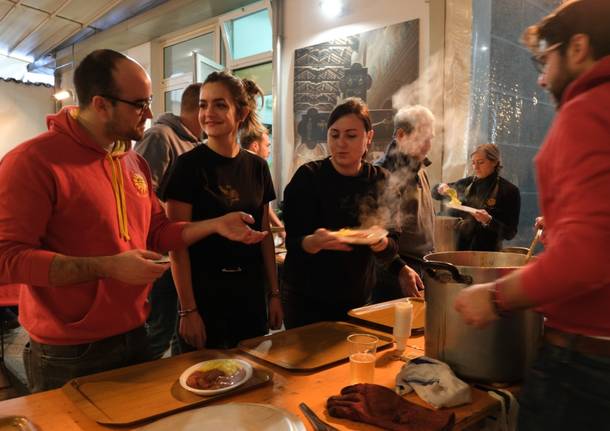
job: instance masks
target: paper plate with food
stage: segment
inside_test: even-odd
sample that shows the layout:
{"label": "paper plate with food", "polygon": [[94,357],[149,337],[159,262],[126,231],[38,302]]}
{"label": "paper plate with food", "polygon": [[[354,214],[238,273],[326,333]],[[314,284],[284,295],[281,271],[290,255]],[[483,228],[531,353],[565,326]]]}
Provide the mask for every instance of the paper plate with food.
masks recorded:
{"label": "paper plate with food", "polygon": [[181,386],[187,390],[200,395],[212,395],[233,389],[245,383],[252,375],[252,367],[248,362],[238,359],[213,359],[196,364],[190,367],[181,374],[179,381]]}
{"label": "paper plate with food", "polygon": [[447,207],[472,214],[478,213],[476,212],[480,211],[475,208],[458,204],[454,204],[456,203],[448,202],[450,203],[446,203]]}
{"label": "paper plate with food", "polygon": [[365,229],[347,228],[329,232],[341,241],[350,244],[372,245],[378,242],[389,234],[387,230],[377,226]]}

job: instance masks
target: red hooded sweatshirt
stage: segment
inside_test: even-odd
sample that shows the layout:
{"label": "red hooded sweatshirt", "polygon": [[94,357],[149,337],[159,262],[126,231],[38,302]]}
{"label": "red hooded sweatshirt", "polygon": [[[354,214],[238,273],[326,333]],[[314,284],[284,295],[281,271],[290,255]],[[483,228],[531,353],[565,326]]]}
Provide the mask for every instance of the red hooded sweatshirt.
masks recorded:
{"label": "red hooded sweatshirt", "polygon": [[525,294],[541,306],[540,310],[547,318],[546,325],[565,331],[584,335],[610,337],[610,255],[608,248],[610,241],[610,56],[605,56],[590,70],[573,81],[564,91],[558,113],[543,145],[535,160],[539,187],[540,208],[545,219],[546,243],[545,250],[537,260],[523,269],[521,280]]}
{"label": "red hooded sweatshirt", "polygon": [[0,163],[0,283],[23,283],[19,306],[20,322],[34,340],[41,343],[69,345],[92,342],[131,330],[143,324],[150,310],[146,301],[151,285],[128,285],[113,279],[102,279],[78,284],[53,287],[49,285],[49,268],[55,252],[78,257],[114,255],[131,249],[150,249],[161,252],[184,246],[181,237],[183,224],[168,221],[152,189],[149,169],[144,159],[130,149],[115,149],[110,155],[96,143],[77,121],[78,110],[72,106],[47,117],[48,131],[20,145],[6,155]]}

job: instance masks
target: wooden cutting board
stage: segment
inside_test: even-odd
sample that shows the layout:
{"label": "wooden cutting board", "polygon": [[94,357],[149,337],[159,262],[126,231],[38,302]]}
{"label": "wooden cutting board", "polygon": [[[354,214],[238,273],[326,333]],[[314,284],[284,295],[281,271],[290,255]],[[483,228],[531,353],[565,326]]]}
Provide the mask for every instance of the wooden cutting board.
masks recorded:
{"label": "wooden cutting board", "polygon": [[373,334],[379,338],[378,350],[391,346],[393,341],[388,334],[360,326],[342,322],[320,322],[276,333],[270,336],[258,337],[240,342],[238,348],[249,354],[286,369],[298,371],[308,371],[318,369],[329,365],[349,359],[349,346],[346,340],[348,335],[355,333]]}
{"label": "wooden cutting board", "polygon": [[[399,302],[404,302],[405,298],[399,299],[371,305],[350,310],[348,313],[349,316],[362,321],[369,322],[387,327],[390,331],[393,329],[395,316],[394,305]],[[423,298],[411,297],[409,299],[413,306],[413,310],[412,331],[423,330],[425,323],[425,302]]]}
{"label": "wooden cutting board", "polygon": [[229,397],[270,382],[273,374],[252,362],[253,376],[245,383],[233,390],[206,397],[194,394],[181,387],[178,380],[183,371],[194,364],[208,359],[233,357],[215,351],[205,350],[169,358],[73,379],[63,386],[63,390],[71,401],[90,418],[101,424],[110,425],[131,425],[184,410],[205,405],[224,397]]}

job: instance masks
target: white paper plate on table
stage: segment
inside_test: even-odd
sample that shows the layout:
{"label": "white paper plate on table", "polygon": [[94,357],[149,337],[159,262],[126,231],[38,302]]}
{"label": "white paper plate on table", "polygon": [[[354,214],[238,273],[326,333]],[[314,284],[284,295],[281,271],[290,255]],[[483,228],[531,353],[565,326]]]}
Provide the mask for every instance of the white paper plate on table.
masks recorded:
{"label": "white paper plate on table", "polygon": [[472,214],[474,214],[479,210],[475,208],[467,206],[454,204],[450,203],[447,203],[446,206],[450,208],[465,212]]}
{"label": "white paper plate on table", "polygon": [[[239,359],[215,359],[198,363],[190,367],[183,372],[180,377],[179,380],[180,385],[185,389],[196,394],[206,396],[213,395],[231,390],[241,385],[250,379],[253,373],[252,366],[246,361]],[[191,374],[212,363],[222,363],[225,361],[229,361],[237,363],[245,372],[244,376],[239,380],[228,386],[216,389],[199,389],[187,385],[187,379]]]}
{"label": "white paper plate on table", "polygon": [[388,235],[388,230],[378,227],[374,227],[366,229],[349,229],[347,228],[336,231],[329,232],[341,241],[349,244],[362,245],[371,245],[376,243]]}
{"label": "white paper plate on table", "polygon": [[236,431],[306,431],[306,427],[297,416],[285,410],[271,405],[251,403],[230,403],[228,404],[216,405],[184,412],[164,418],[138,429],[142,431],[219,431],[223,430]]}

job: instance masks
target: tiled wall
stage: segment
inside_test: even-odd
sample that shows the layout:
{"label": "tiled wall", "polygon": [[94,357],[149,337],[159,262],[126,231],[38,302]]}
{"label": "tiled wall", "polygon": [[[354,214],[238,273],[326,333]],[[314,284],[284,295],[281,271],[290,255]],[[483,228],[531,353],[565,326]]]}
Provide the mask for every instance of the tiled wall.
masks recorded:
{"label": "tiled wall", "polygon": [[561,0],[473,0],[473,89],[470,143],[472,147],[485,141],[498,144],[502,152],[504,169],[501,174],[520,188],[522,201],[519,232],[516,238],[505,245],[515,245],[528,246],[533,236],[532,223],[538,214],[537,195],[533,159],[543,141],[554,114],[554,106],[549,96],[537,84],[537,74],[530,59],[531,54],[520,42],[521,33],[527,26],[536,22],[559,4]]}

